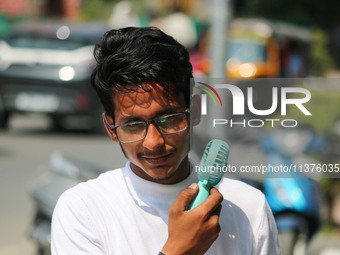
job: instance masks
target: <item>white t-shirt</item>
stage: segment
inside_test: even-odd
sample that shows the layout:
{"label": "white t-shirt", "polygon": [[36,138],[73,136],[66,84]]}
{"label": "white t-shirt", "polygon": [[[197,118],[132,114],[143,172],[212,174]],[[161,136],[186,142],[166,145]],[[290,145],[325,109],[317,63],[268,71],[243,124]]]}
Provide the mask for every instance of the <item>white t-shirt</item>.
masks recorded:
{"label": "white t-shirt", "polygon": [[[167,240],[168,229],[167,225],[169,209],[177,197],[180,191],[186,188],[193,182],[197,182],[197,178],[194,172],[186,179],[179,183],[171,185],[164,185],[144,180],[133,173],[128,162],[124,168],[106,172],[102,174],[96,179],[82,183],[66,191],[60,198],[54,212],[52,222],[52,255],[78,255],[82,254],[93,255],[105,254],[110,255],[157,255]],[[219,237],[210,248],[206,254],[211,255],[261,255],[273,255],[280,254],[278,246],[276,226],[270,209],[263,194],[250,186],[238,181],[224,178],[217,187],[224,197],[220,219],[221,231]]]}

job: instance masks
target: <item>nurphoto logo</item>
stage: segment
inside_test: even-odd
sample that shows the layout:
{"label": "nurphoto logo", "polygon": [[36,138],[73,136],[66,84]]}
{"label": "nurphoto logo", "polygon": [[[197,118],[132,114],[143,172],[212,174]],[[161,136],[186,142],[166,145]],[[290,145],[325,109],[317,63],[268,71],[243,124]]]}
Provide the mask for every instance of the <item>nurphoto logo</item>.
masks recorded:
{"label": "nurphoto logo", "polygon": [[[271,99],[271,106],[266,109],[257,109],[254,105],[254,92],[253,87],[247,87],[247,91],[246,96],[240,88],[235,85],[229,84],[216,84],[212,86],[202,82],[197,82],[198,88],[207,94],[201,94],[201,115],[207,115],[208,110],[207,93],[213,101],[215,105],[218,105],[215,97],[219,100],[220,106],[224,108],[228,106],[223,106],[221,96],[224,92],[228,92],[231,96],[232,102],[232,116],[240,116],[245,115],[246,110],[256,116],[268,116],[280,109],[280,113],[281,117],[287,115],[287,106],[292,105],[298,108],[303,115],[312,116],[311,112],[303,105],[311,100],[311,92],[305,88],[295,87],[271,87],[271,98],[260,98],[263,100]],[[213,127],[220,125],[228,125],[232,127],[236,125],[254,127],[262,127],[267,121],[273,127],[279,122],[284,127],[295,127],[298,123],[298,121],[294,119],[279,119],[263,118],[256,119],[244,119],[240,121],[240,118],[235,119],[215,118],[213,120]]]}

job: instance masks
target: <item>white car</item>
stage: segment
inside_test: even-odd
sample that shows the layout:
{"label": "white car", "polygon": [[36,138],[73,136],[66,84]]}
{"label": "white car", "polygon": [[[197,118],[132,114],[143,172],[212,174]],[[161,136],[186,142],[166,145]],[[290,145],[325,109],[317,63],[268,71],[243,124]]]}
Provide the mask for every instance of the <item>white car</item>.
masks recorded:
{"label": "white car", "polygon": [[72,122],[82,128],[94,129],[102,125],[100,119],[102,108],[100,102],[90,84],[90,76],[94,65],[93,50],[95,44],[108,29],[104,24],[73,24],[47,23],[25,24],[17,28],[8,36],[0,41],[0,89],[2,95],[5,114],[0,126],[5,127],[12,113],[25,113],[32,112],[44,114],[51,117],[55,128],[64,128]]}

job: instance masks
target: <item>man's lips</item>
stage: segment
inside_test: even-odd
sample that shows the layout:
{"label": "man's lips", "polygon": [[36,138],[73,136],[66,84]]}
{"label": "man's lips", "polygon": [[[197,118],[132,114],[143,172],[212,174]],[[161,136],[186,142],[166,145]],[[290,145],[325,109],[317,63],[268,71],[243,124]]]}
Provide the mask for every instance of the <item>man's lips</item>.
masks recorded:
{"label": "man's lips", "polygon": [[146,156],[142,156],[142,158],[146,160],[148,162],[152,164],[160,164],[165,162],[171,157],[172,153],[167,153],[169,154],[158,155]]}

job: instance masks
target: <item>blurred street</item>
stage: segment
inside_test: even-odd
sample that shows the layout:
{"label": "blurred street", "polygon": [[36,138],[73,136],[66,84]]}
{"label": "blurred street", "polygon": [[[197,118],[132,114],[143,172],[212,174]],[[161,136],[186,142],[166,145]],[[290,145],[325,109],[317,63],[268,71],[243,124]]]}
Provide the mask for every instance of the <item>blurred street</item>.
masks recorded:
{"label": "blurred street", "polygon": [[0,222],[0,254],[5,255],[33,255],[35,250],[34,245],[27,239],[27,231],[30,223],[33,218],[33,204],[28,193],[29,187],[38,176],[47,171],[51,152],[59,150],[66,155],[71,155],[78,159],[89,161],[103,167],[103,169],[112,169],[121,166],[125,161],[118,146],[111,142],[108,136],[88,133],[51,133],[48,128],[48,120],[42,117],[29,115],[25,116],[14,116],[10,123],[10,130],[0,133],[0,201],[1,205]]}
{"label": "blurred street", "polygon": [[[107,136],[83,132],[51,132],[48,127],[49,123],[44,117],[32,115],[17,115],[10,121],[10,130],[0,133],[0,169],[1,173],[0,186],[0,201],[1,205],[0,226],[0,254],[9,255],[35,255],[35,246],[27,239],[27,232],[30,223],[33,217],[34,209],[32,201],[29,196],[28,192],[29,188],[39,175],[47,171],[51,152],[59,150],[66,155],[71,155],[78,159],[88,161],[98,165],[105,169],[112,169],[124,165],[125,159],[120,150],[119,146],[111,142]],[[340,255],[340,233],[332,235],[320,234],[316,235],[311,244],[309,250],[308,255]]]}
{"label": "blurred street", "polygon": [[[104,170],[114,169],[123,165],[126,161],[118,144],[112,142],[106,134],[87,131],[92,130],[99,131],[96,118],[102,109],[90,85],[90,76],[94,63],[92,48],[106,30],[132,26],[140,27],[155,26],[176,39],[188,50],[196,81],[201,78],[206,84],[196,85],[204,98],[210,100],[205,106],[214,110],[214,114],[222,116],[229,123],[236,123],[232,132],[222,124],[211,132],[206,124],[201,126],[202,133],[196,141],[203,149],[208,139],[228,136],[227,141],[231,143],[230,165],[261,165],[273,155],[281,156],[279,163],[285,162],[287,154],[289,159],[299,156],[309,156],[308,162],[340,164],[340,20],[338,4],[335,0],[326,1],[321,4],[308,0],[290,1],[242,0],[238,1],[224,0],[166,0],[162,1],[152,0],[26,0],[14,1],[0,0],[0,204],[0,255],[38,255],[36,246],[29,238],[29,228],[35,214],[35,207],[29,192],[38,180],[49,172],[50,157],[53,152],[58,151],[67,156],[97,165]],[[308,127],[330,143],[329,147],[318,146],[313,155],[307,155],[307,142],[301,142],[306,136],[296,136],[290,139],[283,139],[269,150],[259,149],[259,141],[266,129],[255,125],[268,117],[263,113],[273,104],[275,96],[269,93],[273,83],[277,87],[289,86],[292,80],[302,82],[295,85],[307,87],[314,100],[306,100],[306,108],[313,114],[307,115],[298,107],[287,107],[290,103],[283,104],[282,95],[276,97],[289,113],[275,112],[267,116],[278,120],[284,118],[296,121]],[[215,95],[209,93],[208,86],[212,85],[215,78],[228,78],[232,84],[239,80],[242,93],[253,100],[254,112],[247,109],[235,114],[227,113],[232,107],[226,104],[230,99],[227,94],[221,101],[219,94],[215,93],[221,104],[220,109],[213,106]],[[336,229],[323,229],[313,237],[306,255],[340,255],[340,227]],[[331,197],[329,222],[340,226],[340,182],[323,183],[323,195]],[[302,147],[299,153],[294,153],[289,149],[285,155],[279,151],[285,146]],[[237,125],[247,118],[248,128],[239,129]],[[84,125],[89,130],[63,130]],[[36,114],[18,115],[23,112],[45,114],[52,118]],[[288,189],[294,200],[297,196],[293,188]],[[270,90],[266,90],[263,78],[270,84]],[[305,201],[310,208],[322,208]],[[253,86],[254,92],[251,97],[247,90]],[[196,153],[194,160],[200,160],[201,153]],[[210,111],[207,120],[212,121],[213,115]],[[283,200],[282,191],[276,200]],[[204,135],[207,130],[215,137]],[[251,85],[249,80],[255,80],[257,85]],[[40,192],[49,199],[48,193]],[[277,83],[270,80],[280,78]],[[229,175],[230,178],[241,178]]]}

